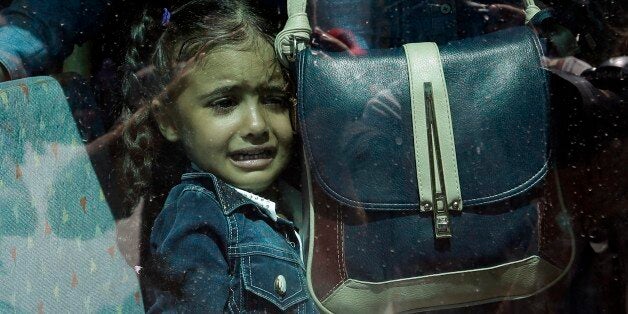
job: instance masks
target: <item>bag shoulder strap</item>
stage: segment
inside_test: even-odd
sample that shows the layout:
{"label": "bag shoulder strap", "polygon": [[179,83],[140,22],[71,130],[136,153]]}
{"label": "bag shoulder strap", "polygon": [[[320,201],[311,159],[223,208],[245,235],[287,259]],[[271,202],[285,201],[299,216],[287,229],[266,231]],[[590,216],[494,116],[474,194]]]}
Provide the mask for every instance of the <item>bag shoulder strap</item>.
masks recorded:
{"label": "bag shoulder strap", "polygon": [[[309,42],[312,31],[308,19],[306,11],[307,0],[287,0],[288,19],[282,31],[277,34],[274,45],[276,53],[281,64],[287,67],[289,63],[295,61],[297,52],[306,48]],[[526,16],[526,23],[530,21],[535,15],[541,11],[539,7],[535,5],[534,0],[523,0]]]}
{"label": "bag shoulder strap", "polygon": [[540,12],[541,11],[539,7],[537,6],[536,5],[534,0],[524,0],[525,11],[526,15],[526,23],[530,22],[536,14]]}
{"label": "bag shoulder strap", "polygon": [[307,17],[306,10],[307,0],[287,0],[288,19],[282,31],[277,34],[274,44],[278,58],[282,65],[286,66],[295,60],[297,52],[306,48],[309,42],[312,31]]}

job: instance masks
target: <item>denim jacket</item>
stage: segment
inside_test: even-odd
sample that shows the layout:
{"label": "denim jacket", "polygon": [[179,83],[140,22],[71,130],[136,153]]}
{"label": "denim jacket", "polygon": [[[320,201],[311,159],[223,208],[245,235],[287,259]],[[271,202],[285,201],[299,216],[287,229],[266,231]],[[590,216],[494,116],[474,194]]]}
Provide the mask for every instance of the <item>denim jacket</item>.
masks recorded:
{"label": "denim jacket", "polygon": [[150,250],[156,276],[157,285],[145,289],[155,301],[149,308],[149,312],[202,312],[206,313],[229,312],[268,312],[317,313],[308,289],[304,264],[300,255],[300,247],[293,223],[276,215],[240,193],[210,173],[192,172],[182,175],[182,182],[171,190],[163,209],[155,221],[150,238]]}

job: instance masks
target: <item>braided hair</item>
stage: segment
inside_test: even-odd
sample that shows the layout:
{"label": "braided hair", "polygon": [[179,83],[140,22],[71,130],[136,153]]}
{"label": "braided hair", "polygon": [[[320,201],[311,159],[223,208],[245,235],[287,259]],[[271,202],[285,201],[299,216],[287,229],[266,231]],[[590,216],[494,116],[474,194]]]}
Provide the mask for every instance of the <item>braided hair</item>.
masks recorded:
{"label": "braided hair", "polygon": [[125,73],[122,85],[122,90],[126,106],[127,117],[123,133],[123,139],[126,149],[123,159],[123,170],[127,188],[126,199],[128,206],[134,206],[141,198],[155,194],[156,185],[171,186],[183,171],[183,167],[187,164],[183,150],[176,144],[168,142],[160,133],[154,115],[157,106],[169,106],[176,97],[182,83],[178,79],[185,65],[205,54],[225,45],[236,46],[247,42],[254,38],[261,38],[272,45],[273,36],[278,32],[279,23],[272,23],[269,18],[274,12],[261,10],[269,8],[248,0],[191,0],[171,9],[145,8],[137,24],[132,27],[130,44],[127,50],[123,67]]}

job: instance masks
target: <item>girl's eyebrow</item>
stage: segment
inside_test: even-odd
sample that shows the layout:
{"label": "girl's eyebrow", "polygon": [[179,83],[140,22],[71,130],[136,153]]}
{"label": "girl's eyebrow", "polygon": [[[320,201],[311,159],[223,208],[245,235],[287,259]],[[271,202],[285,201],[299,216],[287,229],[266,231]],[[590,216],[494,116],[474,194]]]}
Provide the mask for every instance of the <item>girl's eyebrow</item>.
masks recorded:
{"label": "girl's eyebrow", "polygon": [[265,85],[260,87],[259,89],[260,91],[269,92],[279,92],[284,93],[288,91],[288,84],[268,84],[270,85]]}
{"label": "girl's eyebrow", "polygon": [[286,92],[289,88],[289,83],[285,81],[276,79],[273,79],[259,87],[260,90],[265,90]]}
{"label": "girl's eyebrow", "polygon": [[[202,94],[197,97],[198,100],[203,100],[209,97],[214,95],[218,95],[231,94],[241,92],[246,88],[237,84],[221,86],[210,91]],[[262,85],[256,88],[256,92],[269,92],[284,93],[288,91],[288,83],[270,82],[270,83]]]}
{"label": "girl's eyebrow", "polygon": [[229,94],[237,92],[241,90],[242,89],[240,86],[236,85],[226,85],[211,90],[211,91],[202,94],[197,97],[197,99],[202,100],[213,95],[219,94]]}

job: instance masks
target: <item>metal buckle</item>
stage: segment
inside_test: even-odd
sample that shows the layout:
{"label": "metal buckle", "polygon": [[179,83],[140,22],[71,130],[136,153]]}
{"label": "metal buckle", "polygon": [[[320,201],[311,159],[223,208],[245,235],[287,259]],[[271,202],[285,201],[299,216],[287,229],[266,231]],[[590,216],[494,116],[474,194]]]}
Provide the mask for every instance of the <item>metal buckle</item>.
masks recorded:
{"label": "metal buckle", "polygon": [[296,61],[296,57],[298,52],[299,52],[298,47],[299,43],[307,43],[307,40],[300,39],[296,36],[291,34],[289,38],[290,42],[289,49],[289,54],[286,55],[286,59],[290,62],[292,62]]}
{"label": "metal buckle", "polygon": [[[443,166],[441,158],[440,145],[438,139],[438,128],[435,115],[432,85],[432,82],[425,82],[424,85],[427,132],[428,138],[428,150],[431,169],[428,170],[432,173],[432,180],[431,185],[433,193],[431,202],[422,203],[420,210],[424,212],[429,211],[433,212],[434,235],[436,239],[452,238],[450,210],[460,210],[459,201],[455,200],[450,204],[447,204],[447,197],[444,179]],[[438,176],[438,185],[435,177]]]}

